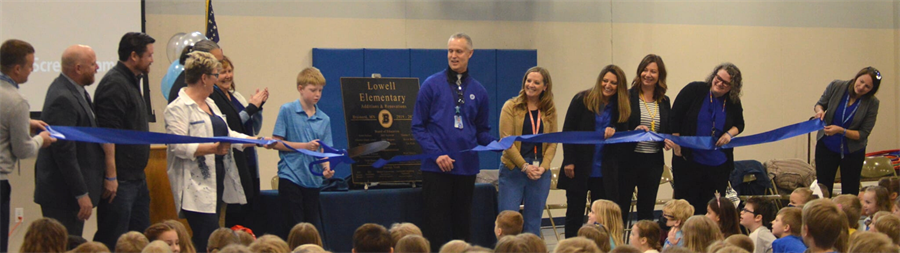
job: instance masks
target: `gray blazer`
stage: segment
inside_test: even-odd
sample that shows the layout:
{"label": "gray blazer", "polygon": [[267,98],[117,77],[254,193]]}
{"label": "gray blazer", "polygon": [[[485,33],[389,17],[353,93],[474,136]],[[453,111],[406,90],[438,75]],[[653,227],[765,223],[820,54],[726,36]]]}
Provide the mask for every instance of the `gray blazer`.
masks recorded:
{"label": "gray blazer", "polygon": [[[856,113],[848,129],[851,130],[858,130],[860,136],[859,140],[846,139],[850,152],[854,152],[866,147],[868,137],[874,127],[877,117],[880,102],[874,95],[868,97],[864,97],[858,101],[860,103]],[[850,81],[835,80],[829,84],[825,91],[816,104],[820,105],[826,110],[824,118],[826,125],[831,125],[834,115],[834,110],[829,110],[832,108],[837,108],[844,96],[850,84]],[[821,139],[824,135],[824,130],[819,130],[817,136],[817,140]]]}
{"label": "gray blazer", "polygon": [[[59,140],[48,148],[40,149],[35,167],[35,185],[34,200],[38,205],[78,210],[77,197],[87,193],[95,206],[99,203],[105,170],[105,155],[100,144]],[[48,89],[41,115],[41,119],[52,126],[73,126],[90,127],[97,125],[91,112],[91,108],[68,79],[62,75],[54,80]]]}

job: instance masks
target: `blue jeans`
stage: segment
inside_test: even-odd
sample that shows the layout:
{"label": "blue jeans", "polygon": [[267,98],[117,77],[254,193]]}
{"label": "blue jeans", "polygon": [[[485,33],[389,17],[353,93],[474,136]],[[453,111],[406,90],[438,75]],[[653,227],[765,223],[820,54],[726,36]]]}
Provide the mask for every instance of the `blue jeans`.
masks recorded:
{"label": "blue jeans", "polygon": [[[501,163],[499,170],[499,181],[498,208],[500,212],[507,210],[518,211],[520,204],[524,203],[523,217],[524,221],[523,232],[532,233],[536,235],[540,235],[542,215],[549,194],[551,173],[547,171],[537,180],[532,180],[528,178],[526,173],[521,171],[521,168],[509,169]],[[526,162],[531,163],[531,159],[526,159]]]}
{"label": "blue jeans", "polygon": [[145,231],[150,225],[150,217],[149,213],[150,197],[146,179],[141,179],[137,180],[125,180],[119,181],[116,195],[111,204],[108,199],[101,199],[97,208],[98,228],[93,240],[103,243],[110,248],[114,248],[119,237],[123,234],[129,231]]}

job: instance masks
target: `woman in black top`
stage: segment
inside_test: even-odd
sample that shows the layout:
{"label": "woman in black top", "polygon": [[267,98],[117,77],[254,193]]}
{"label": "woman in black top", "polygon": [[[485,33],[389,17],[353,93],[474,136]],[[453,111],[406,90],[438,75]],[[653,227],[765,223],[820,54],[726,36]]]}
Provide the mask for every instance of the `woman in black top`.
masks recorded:
{"label": "woman in black top", "polygon": [[[637,220],[652,219],[660,180],[663,171],[664,161],[662,149],[664,146],[667,151],[670,147],[661,142],[641,142],[620,144],[624,160],[619,166],[621,171],[625,171],[629,173],[619,173],[618,204],[625,215],[622,216],[626,225],[629,218],[630,208],[633,193],[637,186]],[[628,120],[626,129],[650,131],[660,133],[670,133],[669,126],[669,116],[671,108],[671,100],[665,94],[667,89],[666,80],[667,72],[662,58],[654,54],[649,54],[643,58],[637,69],[636,77],[633,79],[630,91],[630,105],[632,113]]]}
{"label": "woman in black top", "polygon": [[[743,109],[739,98],[742,88],[742,76],[740,70],[732,63],[723,63],[716,67],[705,82],[692,82],[682,89],[674,101],[671,118],[671,130],[674,135],[687,136],[713,136],[717,147],[727,144],[744,129]],[[716,191],[723,193],[727,187],[729,175],[734,168],[733,149],[702,150],[683,148],[673,145],[675,152],[672,163],[674,182],[674,198],[687,200],[694,207],[703,207]],[[706,208],[695,208],[695,214],[706,214]]]}
{"label": "woman in black top", "polygon": [[[599,199],[609,199],[615,201],[616,193],[616,183],[618,171],[615,167],[615,145],[586,145],[564,144],[563,168],[560,174],[557,185],[559,189],[566,189],[567,205],[565,228],[566,237],[576,237],[579,229],[584,223],[585,202],[589,189],[591,192],[591,201]],[[626,78],[623,71],[615,65],[608,65],[601,71],[593,88],[577,93],[571,102],[567,111],[563,126],[563,131],[590,131],[603,132],[606,139],[611,136],[624,125],[630,115],[627,91],[623,82]]]}

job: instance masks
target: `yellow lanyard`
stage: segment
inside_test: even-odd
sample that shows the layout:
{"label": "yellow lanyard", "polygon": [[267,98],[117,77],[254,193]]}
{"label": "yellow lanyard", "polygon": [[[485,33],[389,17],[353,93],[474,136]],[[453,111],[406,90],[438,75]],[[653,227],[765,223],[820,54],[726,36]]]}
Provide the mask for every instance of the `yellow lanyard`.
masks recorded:
{"label": "yellow lanyard", "polygon": [[[639,98],[642,103],[647,111],[649,115],[651,124],[650,129],[651,131],[656,132],[655,127],[655,122],[654,117],[655,119],[657,112],[658,114],[658,106],[656,111],[651,111],[650,107],[648,105],[649,103],[644,101],[643,96],[642,97],[643,92],[641,90],[641,97]],[[652,102],[655,104],[656,102],[657,101]]]}

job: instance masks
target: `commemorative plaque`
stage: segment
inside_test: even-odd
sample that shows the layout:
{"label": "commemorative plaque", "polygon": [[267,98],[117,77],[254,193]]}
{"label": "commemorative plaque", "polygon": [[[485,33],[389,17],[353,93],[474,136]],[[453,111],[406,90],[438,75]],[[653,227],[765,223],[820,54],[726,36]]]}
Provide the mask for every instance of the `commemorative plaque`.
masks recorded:
{"label": "commemorative plaque", "polygon": [[419,86],[419,78],[371,78],[341,77],[341,87],[349,148],[382,140],[390,142],[390,146],[383,151],[354,158],[358,162],[351,165],[353,183],[360,184],[379,182],[421,182],[420,160],[386,165],[377,169],[373,168],[372,164],[380,158],[388,159],[397,155],[413,155],[421,153],[421,149],[411,132],[411,122]]}

